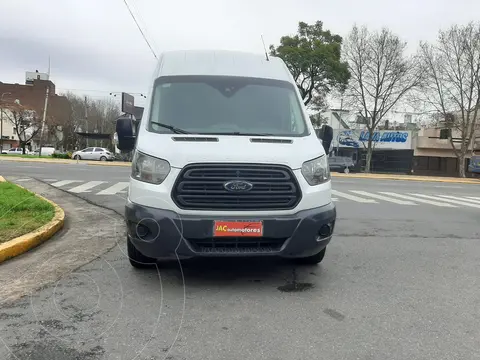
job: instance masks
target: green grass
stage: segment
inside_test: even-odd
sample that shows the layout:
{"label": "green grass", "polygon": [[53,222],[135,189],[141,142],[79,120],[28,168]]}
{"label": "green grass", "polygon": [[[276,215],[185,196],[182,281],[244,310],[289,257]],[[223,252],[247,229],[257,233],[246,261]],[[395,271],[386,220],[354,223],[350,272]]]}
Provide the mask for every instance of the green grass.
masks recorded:
{"label": "green grass", "polygon": [[7,241],[32,231],[42,226],[47,223],[53,218],[55,211],[53,205],[46,201],[39,198],[32,193],[9,182],[0,182],[0,243]]}
{"label": "green grass", "polygon": [[0,156],[7,157],[11,157],[28,158],[52,158],[52,156],[44,156],[32,155],[8,154],[0,154]]}

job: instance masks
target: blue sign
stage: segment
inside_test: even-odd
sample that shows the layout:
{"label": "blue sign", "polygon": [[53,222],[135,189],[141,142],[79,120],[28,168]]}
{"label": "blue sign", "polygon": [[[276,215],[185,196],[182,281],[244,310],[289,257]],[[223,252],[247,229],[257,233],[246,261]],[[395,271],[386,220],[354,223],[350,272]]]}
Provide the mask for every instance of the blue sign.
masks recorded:
{"label": "blue sign", "polygon": [[[372,141],[376,147],[391,148],[409,148],[411,144],[409,140],[410,135],[410,131],[401,131],[384,130],[380,131],[375,131],[372,136]],[[357,148],[364,147],[368,142],[370,136],[368,131],[345,130],[338,132],[337,141],[341,146]]]}

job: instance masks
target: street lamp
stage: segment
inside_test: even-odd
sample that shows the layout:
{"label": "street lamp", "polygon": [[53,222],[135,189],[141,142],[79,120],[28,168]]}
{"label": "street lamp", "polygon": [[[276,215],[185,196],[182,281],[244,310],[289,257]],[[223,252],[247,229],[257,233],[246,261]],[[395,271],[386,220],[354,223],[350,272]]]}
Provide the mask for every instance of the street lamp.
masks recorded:
{"label": "street lamp", "polygon": [[[1,103],[0,106],[0,154],[4,153],[3,152],[3,107],[1,107]],[[3,102],[3,97],[6,95],[11,95],[11,93],[9,92],[4,92],[6,93],[2,93],[0,97],[0,103],[2,102]]]}

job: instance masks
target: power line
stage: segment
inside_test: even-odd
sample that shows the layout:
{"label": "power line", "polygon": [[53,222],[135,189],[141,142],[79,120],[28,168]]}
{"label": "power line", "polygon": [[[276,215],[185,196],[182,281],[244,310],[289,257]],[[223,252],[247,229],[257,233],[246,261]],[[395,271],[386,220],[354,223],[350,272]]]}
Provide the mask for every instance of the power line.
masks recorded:
{"label": "power line", "polygon": [[140,26],[137,21],[126,0],[123,0],[123,1],[135,23],[137,26],[140,32],[146,43],[150,49],[156,60],[157,59],[158,61],[158,58],[149,42],[146,37]]}

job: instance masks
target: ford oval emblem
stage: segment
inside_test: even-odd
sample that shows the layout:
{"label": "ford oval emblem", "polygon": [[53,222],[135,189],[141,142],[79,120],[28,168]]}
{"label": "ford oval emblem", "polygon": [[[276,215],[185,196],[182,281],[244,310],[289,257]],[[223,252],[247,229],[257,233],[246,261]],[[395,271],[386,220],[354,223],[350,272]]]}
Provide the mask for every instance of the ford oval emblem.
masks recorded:
{"label": "ford oval emblem", "polygon": [[226,182],[223,186],[226,190],[232,192],[246,192],[250,191],[253,187],[253,184],[249,182],[241,180],[234,180]]}

